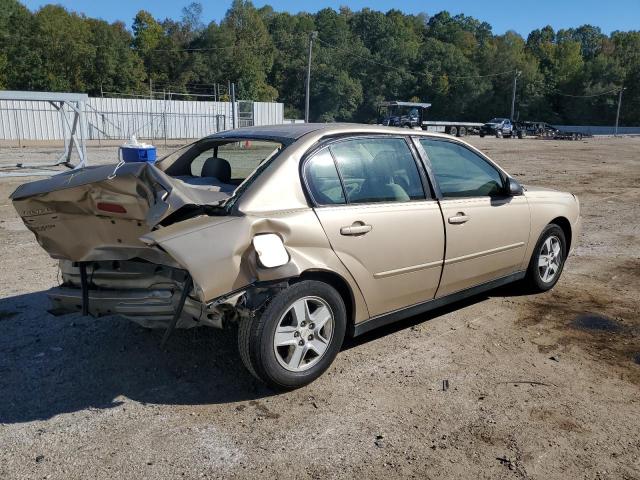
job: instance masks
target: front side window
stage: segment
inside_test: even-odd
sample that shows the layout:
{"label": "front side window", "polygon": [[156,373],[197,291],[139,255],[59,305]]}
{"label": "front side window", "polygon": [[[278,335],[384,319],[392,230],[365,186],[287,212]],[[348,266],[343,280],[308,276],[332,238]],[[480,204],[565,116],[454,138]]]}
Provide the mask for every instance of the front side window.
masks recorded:
{"label": "front side window", "polygon": [[443,196],[447,198],[487,196],[496,196],[503,193],[503,180],[498,170],[480,156],[463,146],[453,142],[429,139],[421,139],[420,141],[428,156],[435,176]]}
{"label": "front side window", "polygon": [[336,161],[344,185],[347,203],[400,202],[425,199],[425,195],[419,173],[411,151],[403,138],[355,138],[336,143],[329,147]]}

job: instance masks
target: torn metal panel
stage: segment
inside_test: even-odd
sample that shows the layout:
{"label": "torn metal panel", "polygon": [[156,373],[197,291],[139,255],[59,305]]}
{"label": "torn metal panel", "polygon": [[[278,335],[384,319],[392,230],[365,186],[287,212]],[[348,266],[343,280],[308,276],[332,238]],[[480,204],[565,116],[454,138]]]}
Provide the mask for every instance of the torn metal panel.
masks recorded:
{"label": "torn metal panel", "polygon": [[168,261],[161,252],[151,252],[139,238],[182,208],[206,206],[211,208],[229,198],[229,194],[201,189],[193,189],[170,177],[154,166],[146,163],[127,163],[117,167],[112,165],[85,169],[66,173],[20,186],[11,196],[15,207],[27,227],[33,232],[41,246],[54,258],[82,261],[113,259],[126,259],[139,257],[164,263]]}

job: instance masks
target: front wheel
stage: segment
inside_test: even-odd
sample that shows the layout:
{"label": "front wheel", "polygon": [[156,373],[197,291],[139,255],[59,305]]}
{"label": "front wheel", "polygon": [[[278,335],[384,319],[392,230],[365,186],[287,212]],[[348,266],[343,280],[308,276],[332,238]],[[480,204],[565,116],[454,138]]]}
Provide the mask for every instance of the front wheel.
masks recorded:
{"label": "front wheel", "polygon": [[543,231],[537,243],[532,255],[527,272],[526,279],[527,283],[532,290],[539,292],[543,292],[551,289],[558,281],[562,272],[567,253],[565,233],[557,224],[549,224]]}
{"label": "front wheel", "polygon": [[240,324],[238,334],[238,346],[243,363],[253,375],[271,387],[277,389],[292,389],[307,385],[320,376],[331,365],[342,345],[346,329],[346,312],[343,300],[336,290],[329,285],[318,281],[306,280],[292,285],[275,296],[259,317],[252,319],[243,319]]}

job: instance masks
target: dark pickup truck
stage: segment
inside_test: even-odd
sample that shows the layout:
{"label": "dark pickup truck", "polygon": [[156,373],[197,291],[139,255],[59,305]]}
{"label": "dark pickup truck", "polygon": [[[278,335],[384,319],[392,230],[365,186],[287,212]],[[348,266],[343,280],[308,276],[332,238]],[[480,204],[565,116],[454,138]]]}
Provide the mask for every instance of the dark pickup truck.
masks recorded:
{"label": "dark pickup truck", "polygon": [[534,136],[546,139],[567,140],[580,140],[585,137],[592,136],[579,132],[569,131],[560,129],[545,122],[531,121],[523,121],[513,122],[506,118],[494,118],[480,127],[479,134],[482,137],[489,135],[499,137],[516,138],[524,138],[528,136]]}

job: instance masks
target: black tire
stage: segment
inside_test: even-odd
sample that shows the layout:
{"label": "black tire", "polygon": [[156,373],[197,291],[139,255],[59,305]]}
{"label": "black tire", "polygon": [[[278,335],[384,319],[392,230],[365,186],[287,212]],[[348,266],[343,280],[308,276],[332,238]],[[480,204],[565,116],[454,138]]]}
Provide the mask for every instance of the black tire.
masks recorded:
{"label": "black tire", "polygon": [[485,133],[481,131],[479,134],[480,137],[483,138],[485,137]]}
{"label": "black tire", "polygon": [[495,134],[496,138],[503,138],[503,131],[498,129],[497,129]]}
{"label": "black tire", "polygon": [[451,126],[449,132],[450,135],[453,136],[457,136],[458,134],[458,130],[456,126]]}
{"label": "black tire", "polygon": [[460,126],[458,132],[458,137],[464,137],[466,134],[466,128],[462,126]]}
{"label": "black tire", "polygon": [[[532,254],[524,281],[532,292],[544,292],[549,290],[555,286],[561,276],[566,259],[567,253],[567,247],[566,238],[563,230],[557,224],[548,224],[542,232]],[[558,267],[554,275],[549,281],[544,281],[541,271],[545,267],[539,267],[539,260],[543,250],[543,246],[547,240],[554,237],[559,240],[561,256]]]}
{"label": "black tire", "polygon": [[[347,323],[346,310],[342,298],[334,288],[323,282],[307,280],[294,284],[274,296],[260,315],[252,319],[244,319],[240,322],[238,334],[238,348],[245,367],[257,378],[274,389],[283,390],[299,388],[312,382],[326,371],[337,355],[343,343]],[[320,298],[328,305],[333,315],[333,330],[326,349],[322,356],[308,369],[301,371],[290,371],[282,366],[276,356],[274,345],[274,336],[282,318],[296,301],[306,297]]]}

